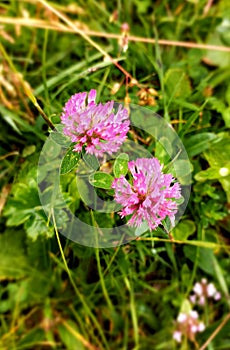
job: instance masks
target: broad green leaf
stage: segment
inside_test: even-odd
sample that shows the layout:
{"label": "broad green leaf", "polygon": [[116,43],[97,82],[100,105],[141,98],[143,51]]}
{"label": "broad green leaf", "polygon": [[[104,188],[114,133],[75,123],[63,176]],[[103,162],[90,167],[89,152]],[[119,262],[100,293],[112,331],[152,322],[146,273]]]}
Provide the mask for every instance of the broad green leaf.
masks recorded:
{"label": "broad green leaf", "polygon": [[187,178],[189,177],[193,170],[192,162],[191,164],[188,160],[179,159],[174,162],[172,162],[167,170],[167,173],[169,173],[173,175],[181,184],[188,184],[187,182]]}
{"label": "broad green leaf", "polygon": [[172,144],[168,138],[163,136],[163,137],[160,138],[158,142],[156,142],[155,153],[155,157],[159,159],[161,163],[166,164],[168,163],[170,159],[170,155],[172,154]]}
{"label": "broad green leaf", "polygon": [[188,239],[188,237],[192,235],[196,230],[196,226],[194,222],[190,220],[184,220],[180,222],[179,222],[177,226],[173,229],[172,234],[174,238],[174,239],[183,241],[184,240]]}
{"label": "broad green leaf", "polygon": [[79,162],[81,156],[80,153],[76,152],[74,152],[72,146],[67,152],[64,157],[61,164],[60,174],[62,175],[67,173],[71,171],[75,168],[77,168],[77,166]]}
{"label": "broad green leaf", "polygon": [[[204,248],[200,247],[198,248],[191,246],[185,246],[184,249],[184,253],[186,257],[194,263],[198,262],[197,263],[199,268],[205,272],[211,275],[214,275],[215,271],[214,270],[212,261],[213,261],[214,254],[212,249]],[[204,244],[207,242],[203,242]]]}
{"label": "broad green leaf", "polygon": [[87,166],[92,170],[98,170],[100,166],[99,162],[96,156],[94,155],[89,154],[85,153],[83,155],[83,159]]}
{"label": "broad green leaf", "polygon": [[86,205],[91,206],[93,203],[94,199],[94,195],[92,192],[92,188],[87,180],[84,178],[79,177],[79,178],[76,179],[77,183],[77,187],[79,194],[79,195],[81,199]]}
{"label": "broad green leaf", "polygon": [[216,166],[222,167],[227,163],[225,162],[229,162],[230,156],[230,134],[226,132],[227,133],[219,133],[217,137],[215,143],[213,143],[210,149],[204,153],[204,155],[212,167]]}
{"label": "broad green leaf", "polygon": [[[18,226],[22,224],[28,220],[30,218],[31,214],[31,210],[19,210],[21,211],[16,211],[9,217],[6,223],[7,226],[10,227],[14,226]],[[14,209],[15,210],[15,206]]]}
{"label": "broad green leaf", "polygon": [[[221,67],[228,67],[229,69],[230,61],[230,53],[228,52],[221,51],[217,50],[207,50],[207,55],[206,53],[205,59],[206,59],[213,65]],[[217,30],[209,35],[209,40],[208,38],[207,44],[212,45],[223,46],[223,43],[220,35]]]}
{"label": "broad green leaf", "polygon": [[53,130],[52,132],[51,130],[50,136],[53,141],[57,144],[62,146],[69,147],[69,146],[71,143],[70,138],[64,135],[64,134],[61,130],[61,132],[57,130]]}
{"label": "broad green leaf", "polygon": [[128,171],[128,164],[129,158],[128,154],[124,153],[121,153],[116,159],[114,163],[113,170],[115,177],[118,178],[122,175],[126,175]]}
{"label": "broad green leaf", "polygon": [[[211,106],[211,108],[222,114],[226,127],[230,127],[230,107],[226,107],[224,100],[222,100],[213,96],[208,99],[208,102]],[[230,91],[230,87],[227,91],[226,94],[226,99],[228,102],[228,104],[230,104],[228,100],[229,100],[229,95],[228,90]]]}
{"label": "broad green leaf", "polygon": [[186,75],[184,70],[180,68],[171,68],[166,72],[164,80],[166,91],[169,97],[174,98],[184,98],[188,97],[191,93],[191,86],[189,78]]}
{"label": "broad green leaf", "polygon": [[198,172],[195,176],[195,179],[198,181],[204,181],[208,180],[221,179],[225,177],[230,177],[230,162],[225,166],[221,168],[215,167],[211,167],[203,171]]}
{"label": "broad green leaf", "polygon": [[111,175],[103,172],[98,171],[100,172],[95,172],[94,174],[90,175],[89,180],[89,181],[92,186],[104,189],[111,189],[111,186],[114,179]]}
{"label": "broad green leaf", "polygon": [[188,136],[188,134],[186,138],[184,141],[184,145],[189,156],[192,157],[197,155],[203,152],[209,148],[210,148],[212,141],[213,141],[217,138],[215,134],[214,133],[204,132],[199,134]]}
{"label": "broad green leaf", "polygon": [[[219,139],[214,143],[212,145],[210,149],[205,151],[204,155],[213,170],[214,169],[218,168],[219,169],[219,173],[218,180],[221,184],[226,193],[228,201],[229,203],[230,201],[230,176],[228,173],[230,165],[229,161],[230,157],[230,135],[227,133],[223,133],[218,135]],[[211,169],[210,172],[212,172]]]}

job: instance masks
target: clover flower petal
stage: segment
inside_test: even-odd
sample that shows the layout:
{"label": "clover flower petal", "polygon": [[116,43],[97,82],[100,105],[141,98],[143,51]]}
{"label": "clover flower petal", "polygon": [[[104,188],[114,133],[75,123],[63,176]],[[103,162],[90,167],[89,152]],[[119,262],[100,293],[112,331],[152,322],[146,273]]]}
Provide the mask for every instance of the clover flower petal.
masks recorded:
{"label": "clover flower petal", "polygon": [[174,225],[175,215],[178,210],[178,206],[175,200],[180,198],[181,196],[179,183],[171,183],[175,180],[171,174],[163,174],[162,169],[163,167],[157,158],[138,158],[137,160],[128,162],[128,167],[132,177],[132,184],[129,183],[124,176],[115,179],[111,187],[115,190],[115,200],[124,207],[119,213],[121,217],[122,217],[132,214],[132,216],[127,223],[131,226],[138,227],[145,221],[148,223],[150,230],[156,229],[167,216],[171,221],[172,225]]}
{"label": "clover flower petal", "polygon": [[118,151],[121,145],[124,141],[129,128],[130,123],[128,117],[128,111],[120,105],[116,113],[113,111],[114,107],[114,101],[110,101],[104,104],[96,104],[96,90],[91,90],[88,94],[85,92],[75,94],[68,100],[63,109],[63,112],[61,116],[61,121],[64,125],[63,133],[70,138],[72,142],[76,143],[73,150],[79,152],[85,147],[86,152],[101,157],[106,153],[110,155]]}

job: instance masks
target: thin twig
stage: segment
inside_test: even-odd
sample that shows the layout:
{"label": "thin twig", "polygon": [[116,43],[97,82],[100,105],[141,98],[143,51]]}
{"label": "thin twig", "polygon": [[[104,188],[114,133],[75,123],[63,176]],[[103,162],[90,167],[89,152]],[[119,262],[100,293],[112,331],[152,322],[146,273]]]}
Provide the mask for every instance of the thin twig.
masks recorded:
{"label": "thin twig", "polygon": [[[59,22],[55,21],[50,21],[27,18],[28,19],[22,18],[0,17],[0,23],[6,24],[10,24],[14,25],[16,23],[21,26],[34,27],[42,29],[47,29],[54,30],[62,32],[75,33],[79,31],[83,34],[89,37],[92,36],[105,38],[110,39],[121,39],[122,35],[118,34],[101,32],[89,30],[82,30],[78,29],[74,23],[69,20],[68,21],[72,24],[71,27],[68,27]],[[129,41],[148,43],[153,44],[157,41],[159,45],[172,46],[200,49],[209,50],[214,50],[219,51],[230,52],[230,47],[225,46],[204,44],[192,42],[174,41],[170,40],[162,39],[157,40],[153,38],[146,38],[131,35],[127,37]],[[105,54],[104,49],[102,54]],[[100,47],[100,53],[102,50]],[[105,56],[108,56],[107,52]]]}
{"label": "thin twig", "polygon": [[135,80],[130,73],[129,73],[115,60],[109,55],[108,54],[103,48],[90,38],[86,32],[80,29],[65,15],[50,5],[44,0],[39,0],[39,1],[43,6],[49,10],[70,27],[73,31],[81,36],[90,44],[94,47],[100,52],[118,68],[125,76],[131,80]]}
{"label": "thin twig", "polygon": [[207,340],[201,347],[199,350],[205,350],[210,343],[215,337],[228,321],[229,321],[230,317],[230,312],[221,323],[215,330]]}

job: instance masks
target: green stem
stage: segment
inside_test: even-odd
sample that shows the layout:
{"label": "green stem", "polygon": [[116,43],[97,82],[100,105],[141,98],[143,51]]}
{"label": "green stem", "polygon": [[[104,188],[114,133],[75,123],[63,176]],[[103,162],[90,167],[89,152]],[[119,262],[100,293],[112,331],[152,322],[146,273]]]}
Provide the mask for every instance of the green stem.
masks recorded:
{"label": "green stem", "polygon": [[[101,285],[104,296],[108,305],[111,310],[115,309],[114,308],[109,297],[105,284],[104,278],[101,266],[99,252],[99,248],[97,248],[95,249],[96,253],[96,257],[98,269],[100,280]],[[91,215],[93,226],[96,226],[97,224],[93,214],[93,212],[91,209]],[[97,233],[96,231],[95,235],[97,242],[97,246],[98,244],[98,239],[97,241],[98,236]]]}
{"label": "green stem", "polygon": [[135,301],[134,292],[131,286],[130,282],[127,277],[124,277],[124,280],[128,290],[130,294],[130,305],[131,315],[133,326],[134,333],[135,349],[138,350],[139,348],[139,339],[138,324],[138,320],[135,305]]}
{"label": "green stem", "polygon": [[71,273],[68,267],[64,253],[62,247],[58,231],[54,214],[53,209],[52,210],[52,217],[54,225],[55,232],[57,239],[58,244],[62,258],[64,265],[70,281],[74,290],[80,301],[81,301],[86,312],[92,320],[94,323],[104,343],[105,347],[105,349],[109,350],[109,347],[107,341],[105,337],[102,329],[99,323],[95,317],[85,301],[82,295],[79,291],[74,281]]}
{"label": "green stem", "polygon": [[96,248],[96,257],[98,269],[100,280],[101,285],[104,296],[109,307],[112,311],[114,309],[113,305],[109,297],[105,284],[103,273],[101,268],[99,252],[99,248]]}

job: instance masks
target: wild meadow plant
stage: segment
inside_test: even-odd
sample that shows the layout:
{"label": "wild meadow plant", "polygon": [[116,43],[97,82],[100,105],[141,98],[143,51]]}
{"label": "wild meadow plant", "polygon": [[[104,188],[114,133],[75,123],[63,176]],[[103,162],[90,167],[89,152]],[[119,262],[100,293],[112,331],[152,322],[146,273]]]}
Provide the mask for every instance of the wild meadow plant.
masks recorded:
{"label": "wild meadow plant", "polygon": [[[116,202],[122,206],[118,213],[122,218],[128,217],[127,225],[139,228],[143,226],[151,232],[155,230],[159,225],[163,225],[167,217],[170,221],[173,228],[175,225],[175,216],[178,210],[178,204],[181,199],[181,187],[171,174],[163,174],[163,166],[156,157],[146,158],[138,158],[132,161],[128,161],[128,154],[121,154],[126,162],[124,169],[118,177],[115,176],[111,184],[111,190],[114,190],[113,196]],[[72,96],[65,105],[61,117],[61,121],[64,125],[63,132],[73,143],[71,147],[72,151],[84,155],[84,153],[96,156],[102,161],[106,154],[112,155],[118,152],[115,163],[119,157],[119,150],[121,146],[125,141],[130,128],[129,114],[128,110],[119,105],[117,112],[113,110],[114,100],[103,104],[96,104],[96,91],[92,90],[88,93],[86,92],[78,93]],[[196,340],[196,334],[204,331],[206,327],[203,321],[199,319],[199,315],[197,310],[192,309],[190,302],[195,305],[207,305],[208,299],[220,300],[221,295],[216,289],[213,283],[207,283],[207,279],[203,278],[200,282],[196,282],[193,288],[193,294],[190,295],[189,300],[184,300],[180,310],[182,310],[177,317],[172,337],[177,343],[182,344],[182,349],[187,349],[189,342],[193,343],[196,348],[198,348],[198,344]],[[113,166],[106,170],[106,174],[113,172]]]}
{"label": "wild meadow plant", "polygon": [[[127,173],[119,177],[115,177],[111,185],[111,189],[114,189],[114,197],[116,202],[122,205],[122,209],[119,213],[121,218],[130,217],[127,225],[139,227],[145,222],[150,230],[156,229],[167,216],[170,220],[173,227],[175,224],[175,215],[178,209],[177,200],[181,198],[180,187],[179,183],[174,181],[173,175],[162,173],[163,166],[157,158],[138,158],[134,161],[127,162]],[[86,92],[78,93],[72,96],[65,105],[60,121],[64,124],[63,133],[70,138],[74,145],[72,151],[80,153],[84,151],[89,154],[97,156],[101,158],[107,154],[111,155],[117,152],[126,139],[130,124],[128,116],[128,110],[119,105],[117,113],[113,109],[114,101],[107,102],[106,104],[96,104],[96,91],[92,90],[87,94]],[[129,175],[129,181],[125,178]]]}
{"label": "wild meadow plant", "polygon": [[173,332],[173,338],[176,342],[181,344],[181,348],[185,349],[189,346],[188,344],[189,340],[196,348],[200,348],[197,343],[196,338],[197,333],[202,333],[206,328],[209,324],[211,320],[210,314],[214,313],[213,312],[213,305],[211,302],[211,298],[215,303],[221,299],[221,293],[217,290],[215,286],[211,281],[209,284],[206,278],[202,278],[200,282],[195,283],[192,290],[193,292],[189,297],[189,299],[184,300],[181,306],[181,310],[177,317],[175,324],[175,328]]}
{"label": "wild meadow plant", "polygon": [[148,0],[112,1],[32,0],[24,1],[11,0],[0,3],[0,193],[0,283],[0,350],[44,349],[89,350],[230,350],[229,248],[230,158],[229,11],[227,1],[164,1],[152,2]]}
{"label": "wild meadow plant", "polygon": [[85,148],[86,153],[93,154],[102,157],[105,153],[112,154],[118,150],[125,139],[129,128],[128,111],[120,105],[119,110],[115,113],[113,113],[113,101],[108,102],[104,105],[100,103],[97,105],[95,101],[96,99],[96,90],[91,90],[87,95],[87,92],[78,93],[72,96],[65,105],[61,120],[64,125],[63,133],[71,138],[71,141],[75,143],[73,151],[80,152]]}
{"label": "wild meadow plant", "polygon": [[179,314],[176,320],[176,329],[173,334],[173,338],[176,342],[181,343],[182,341],[182,337],[186,337],[186,338],[194,343],[195,343],[195,337],[197,332],[202,332],[205,330],[205,326],[203,322],[199,320],[199,316],[197,311],[191,310],[187,313],[179,313]]}

